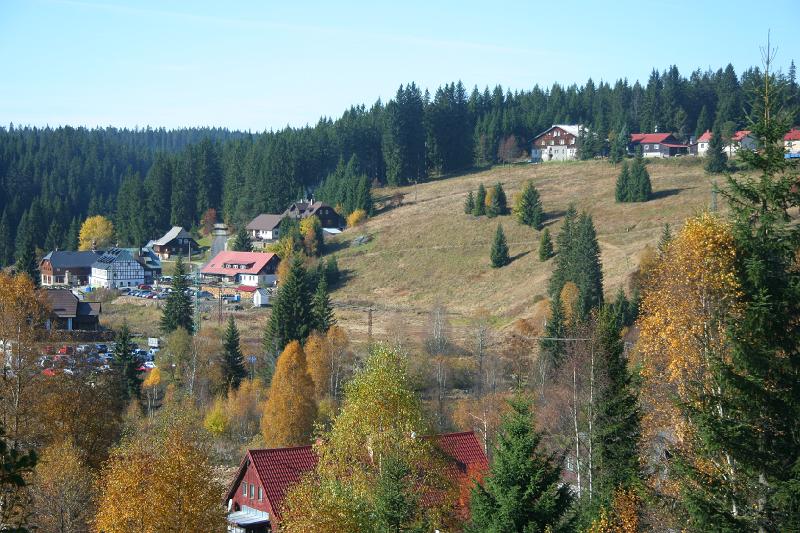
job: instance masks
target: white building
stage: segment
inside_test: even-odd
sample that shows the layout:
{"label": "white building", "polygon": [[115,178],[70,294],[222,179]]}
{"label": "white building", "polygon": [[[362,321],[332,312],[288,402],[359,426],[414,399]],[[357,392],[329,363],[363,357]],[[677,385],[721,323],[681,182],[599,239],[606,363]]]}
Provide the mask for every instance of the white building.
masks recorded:
{"label": "white building", "polygon": [[[730,141],[723,148],[723,152],[731,159],[739,149],[755,150],[757,146],[756,140],[749,130],[740,130],[735,132]],[[708,151],[710,142],[713,136],[712,132],[708,130],[698,138],[697,145],[697,156],[705,156]]]}
{"label": "white building", "polygon": [[116,289],[126,287],[135,287],[144,283],[145,279],[144,269],[128,250],[117,248],[112,248],[101,255],[92,266],[89,285],[93,287],[111,288]]}
{"label": "white building", "polygon": [[784,136],[784,141],[785,151],[789,154],[800,154],[800,129],[793,129]]}
{"label": "white building", "polygon": [[269,294],[267,290],[263,288],[257,288],[253,295],[253,303],[254,307],[266,307],[269,303]]}
{"label": "white building", "polygon": [[553,125],[547,130],[538,135],[533,139],[531,151],[531,162],[576,160],[578,155],[577,151],[578,147],[577,140],[583,127],[582,125]]}

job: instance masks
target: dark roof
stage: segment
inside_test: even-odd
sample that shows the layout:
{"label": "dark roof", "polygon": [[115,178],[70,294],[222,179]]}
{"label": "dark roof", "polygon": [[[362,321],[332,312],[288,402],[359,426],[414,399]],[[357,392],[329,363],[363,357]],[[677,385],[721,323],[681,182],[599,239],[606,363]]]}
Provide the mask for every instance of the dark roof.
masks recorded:
{"label": "dark roof", "polygon": [[90,268],[102,252],[90,251],[64,251],[56,250],[50,252],[42,258],[42,262],[49,261],[54,269],[65,269]]}
{"label": "dark roof", "polygon": [[163,246],[168,244],[172,241],[178,238],[194,240],[191,235],[183,227],[177,226],[173,226],[166,234],[159,239],[153,241],[153,244]]}
{"label": "dark roof", "polygon": [[273,230],[280,225],[281,222],[285,215],[283,214],[260,214],[251,221],[246,227],[247,230],[264,231],[268,231]]}
{"label": "dark roof", "polygon": [[79,316],[99,316],[101,312],[101,302],[86,302],[78,301],[77,314]]}
{"label": "dark roof", "polygon": [[[318,459],[311,445],[298,447],[267,449],[250,449],[242,462],[236,475],[226,495],[226,500],[232,498],[248,466],[252,464],[265,491],[266,502],[276,520],[280,522],[280,509],[287,493],[291,486],[299,482],[303,475],[315,469]],[[455,482],[459,482],[476,473],[483,473],[488,470],[488,461],[474,431],[433,436],[434,441],[445,456],[454,461],[455,468],[449,469],[445,472]]]}
{"label": "dark roof", "polygon": [[45,293],[51,308],[56,316],[64,318],[77,316],[78,299],[69,289],[47,289]]}
{"label": "dark roof", "polygon": [[118,260],[127,261],[134,261],[134,257],[128,250],[120,248],[112,248],[99,257],[91,266],[97,269],[108,270],[114,262]]}
{"label": "dark roof", "polygon": [[311,216],[324,207],[330,207],[329,205],[323,202],[313,202],[302,201],[291,204],[281,216],[287,216],[294,209],[300,217]]}

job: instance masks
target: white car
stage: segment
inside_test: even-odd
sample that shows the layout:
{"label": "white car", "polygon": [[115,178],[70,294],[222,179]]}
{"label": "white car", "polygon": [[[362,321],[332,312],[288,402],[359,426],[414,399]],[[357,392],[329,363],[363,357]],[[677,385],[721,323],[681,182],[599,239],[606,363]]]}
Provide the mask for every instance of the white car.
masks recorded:
{"label": "white car", "polygon": [[152,369],[156,368],[156,367],[155,363],[151,361],[148,361],[144,363],[144,367],[148,369]]}

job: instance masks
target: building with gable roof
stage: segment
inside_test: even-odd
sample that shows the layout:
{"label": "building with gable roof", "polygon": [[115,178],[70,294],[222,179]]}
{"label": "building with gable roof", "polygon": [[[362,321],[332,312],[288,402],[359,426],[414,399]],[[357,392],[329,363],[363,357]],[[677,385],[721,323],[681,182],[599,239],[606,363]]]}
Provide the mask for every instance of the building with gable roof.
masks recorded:
{"label": "building with gable roof", "polygon": [[277,241],[280,237],[280,224],[284,217],[284,214],[260,214],[247,224],[246,229],[249,234],[254,245],[263,247],[264,243]]}
{"label": "building with gable roof", "polygon": [[277,281],[277,269],[280,259],[276,254],[272,253],[228,251],[222,251],[209,261],[200,271],[205,282],[218,282],[241,285],[248,287],[255,287],[271,285]]}
{"label": "building with gable roof", "polygon": [[[755,139],[749,130],[738,130],[732,136],[729,143],[724,145],[723,150],[730,158],[741,148],[749,150],[755,150],[757,144]],[[708,151],[710,142],[714,134],[710,130],[706,130],[697,140],[697,156],[705,156]]]}
{"label": "building with gable roof", "polygon": [[300,201],[292,203],[284,212],[281,216],[299,220],[314,216],[318,217],[323,228],[333,228],[341,230],[346,226],[345,219],[330,206],[322,202],[316,202],[312,199],[308,201]]}
{"label": "building with gable roof", "polygon": [[68,289],[46,289],[44,293],[50,307],[51,314],[46,323],[46,329],[67,330],[65,331],[84,330],[96,331],[99,326],[99,317],[102,307],[99,302],[88,302],[82,301]]}
{"label": "building with gable roof", "polygon": [[53,250],[43,257],[39,265],[42,286],[52,286],[56,285],[79,286],[88,285],[92,266],[101,253],[93,250],[87,251],[67,251]]}
{"label": "building with gable roof", "polygon": [[800,154],[800,129],[794,128],[783,137],[785,150],[788,156],[793,156],[796,154]]}
{"label": "building with gable roof", "polygon": [[199,251],[199,245],[193,238],[183,227],[177,226],[173,226],[165,235],[158,239],[148,243],[147,247],[152,249],[159,259],[168,259],[173,255],[177,254],[182,255],[188,255],[192,250]]}
{"label": "building with gable roof", "polygon": [[682,143],[670,133],[636,133],[631,135],[629,146],[629,151],[634,152],[640,147],[644,157],[659,157],[664,158],[687,154],[689,150],[689,145]]}
{"label": "building with gable roof", "polygon": [[145,282],[145,269],[129,250],[121,248],[112,248],[101,255],[92,265],[89,283],[92,287],[115,289],[127,287],[135,287]]}
{"label": "building with gable roof", "polygon": [[[263,533],[276,530],[280,524],[282,507],[287,493],[307,473],[315,469],[318,459],[311,445],[298,447],[270,449],[250,449],[245,455],[225,497],[228,513],[228,532],[233,533]],[[468,489],[471,481],[482,477],[488,470],[489,465],[485,453],[473,431],[430,436],[449,465],[444,474],[460,487]],[[467,513],[469,490],[462,490],[458,502],[461,512]],[[436,495],[427,495],[422,498],[423,506],[426,500],[435,501]]]}
{"label": "building with gable roof", "polygon": [[582,129],[584,129],[582,125],[553,125],[548,129],[536,136],[532,141],[531,154],[531,162],[576,160],[578,156],[578,138]]}

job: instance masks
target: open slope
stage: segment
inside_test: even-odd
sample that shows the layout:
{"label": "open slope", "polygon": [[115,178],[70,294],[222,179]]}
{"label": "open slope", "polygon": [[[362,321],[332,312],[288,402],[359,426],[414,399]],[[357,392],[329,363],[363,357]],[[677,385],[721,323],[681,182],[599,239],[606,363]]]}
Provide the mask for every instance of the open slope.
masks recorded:
{"label": "open slope", "polygon": [[[606,295],[612,295],[636,268],[643,248],[657,242],[664,222],[679,226],[684,219],[707,208],[712,199],[712,180],[702,169],[701,161],[687,158],[669,161],[651,161],[649,167],[655,199],[641,204],[617,204],[614,200],[615,179],[620,169],[600,161],[507,166],[398,189],[406,195],[403,206],[378,213],[362,226],[343,232],[334,246],[340,267],[348,273],[348,281],[332,295],[336,302],[376,306],[374,335],[390,334],[399,320],[424,329],[428,311],[439,303],[452,312],[454,323],[483,309],[494,317],[498,327],[531,315],[535,302],[545,297],[553,260],[543,263],[538,260],[539,232],[517,223],[511,215],[491,219],[483,217],[477,219],[463,213],[465,195],[483,182],[487,187],[502,181],[510,203],[526,181],[531,179],[540,192],[548,218],[546,223],[555,239],[570,202],[593,216],[601,248]],[[489,249],[498,222],[504,226],[514,261],[508,266],[497,270],[489,267]],[[366,332],[365,312],[340,310],[341,321],[357,334]],[[371,236],[371,242],[358,246],[349,243],[362,233]],[[376,190],[375,198],[392,194],[398,190]]]}

